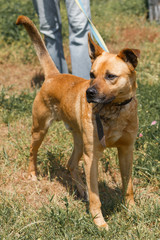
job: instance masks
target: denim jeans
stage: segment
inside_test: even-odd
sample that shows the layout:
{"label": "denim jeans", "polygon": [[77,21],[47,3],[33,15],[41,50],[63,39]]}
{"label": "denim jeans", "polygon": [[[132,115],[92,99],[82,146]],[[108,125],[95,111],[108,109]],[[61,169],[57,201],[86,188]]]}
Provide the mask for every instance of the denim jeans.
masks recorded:
{"label": "denim jeans", "polygon": [[[71,59],[72,70],[72,74],[89,80],[89,74],[91,66],[91,63],[88,52],[88,39],[87,34],[90,30],[88,22],[86,18],[77,5],[74,0],[65,0],[66,7],[68,16],[69,28],[69,43]],[[40,31],[44,34],[45,38],[45,43],[49,53],[54,62],[61,73],[68,73],[68,69],[66,61],[64,57],[64,53],[63,48],[61,30],[62,26],[60,12],[60,0],[33,0],[34,7],[39,17],[40,25]],[[90,0],[81,0],[84,6],[84,8],[90,18]]]}

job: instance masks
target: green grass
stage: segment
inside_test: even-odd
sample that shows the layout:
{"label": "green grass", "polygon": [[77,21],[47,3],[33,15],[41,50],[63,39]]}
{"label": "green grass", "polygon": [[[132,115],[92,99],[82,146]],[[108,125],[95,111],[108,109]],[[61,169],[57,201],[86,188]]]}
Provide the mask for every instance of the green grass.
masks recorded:
{"label": "green grass", "polygon": [[[159,53],[160,45],[160,32],[158,23],[149,23],[146,19],[147,12],[146,1],[140,0],[129,1],[125,0],[101,0],[91,0],[92,20],[111,50],[118,51],[124,47],[140,48],[141,56],[137,70],[138,87],[137,91],[139,123],[139,131],[135,147],[133,172],[136,207],[132,210],[128,210],[123,204],[120,189],[120,182],[116,185],[113,180],[109,185],[111,168],[117,177],[118,167],[118,162],[116,150],[106,150],[103,157],[99,163],[99,177],[100,193],[103,214],[109,226],[109,232],[97,230],[88,211],[88,204],[77,198],[75,190],[71,185],[71,179],[66,167],[66,163],[72,151],[72,137],[62,123],[53,123],[46,138],[39,151],[38,160],[39,181],[35,183],[28,181],[25,175],[27,171],[29,153],[32,103],[37,90],[25,89],[19,93],[12,90],[12,84],[7,87],[2,86],[0,90],[0,165],[0,239],[17,239],[78,239],[112,239],[116,240],[141,239],[158,239],[160,234],[159,228],[160,214],[159,204],[160,170],[160,139],[159,135],[160,129],[160,57]],[[26,33],[22,27],[17,27],[15,23],[17,16],[21,14],[28,15],[38,26],[38,19],[33,9],[32,1],[7,1],[2,0],[0,15],[0,66],[5,67],[5,63],[18,64],[22,61],[24,65],[30,63],[36,66],[37,62],[34,50]],[[65,50],[68,50],[68,26],[66,12],[62,1],[62,12],[63,32]],[[83,163],[80,163],[80,168],[83,174]],[[156,125],[151,125],[152,121],[156,121]],[[139,138],[139,134],[144,135]]]}
{"label": "green grass", "polygon": [[110,231],[106,233],[105,231],[99,231],[92,222],[91,216],[87,214],[83,205],[79,204],[81,211],[77,208],[65,198],[61,199],[65,203],[65,208],[60,208],[52,202],[55,196],[50,197],[50,203],[41,207],[36,211],[26,204],[25,197],[17,200],[16,196],[9,197],[4,195],[3,194],[0,206],[0,216],[1,224],[0,235],[1,239],[78,239],[118,239],[158,239],[158,227],[159,229],[158,220],[160,209],[159,203],[150,199],[146,202],[142,202],[135,210],[131,211],[128,210],[121,204],[121,210],[117,208],[110,212],[109,221]]}
{"label": "green grass", "polygon": [[3,87],[0,93],[0,100],[1,110],[0,108],[1,114],[1,121],[5,123],[5,124],[9,124],[11,121],[15,121],[18,118],[22,117],[23,115],[27,115],[27,116],[31,115],[32,111],[32,104],[36,95],[36,91],[32,92],[27,91],[27,90],[22,92],[20,95],[16,95],[14,94],[12,95],[6,91],[8,90],[4,88]]}
{"label": "green grass", "polygon": [[[160,84],[151,85],[147,83],[145,83],[139,82],[138,87],[139,85],[138,91],[139,107],[138,112],[139,110],[139,120],[140,118],[139,125],[139,131],[143,136],[138,138],[136,144],[137,156],[138,154],[136,161],[136,176],[141,173],[145,174],[148,179],[148,181],[152,180],[154,177],[160,180],[160,160],[159,162],[160,154],[160,114],[159,116],[160,110],[160,97],[159,93],[160,89]],[[158,122],[154,125],[150,124],[154,121]]]}

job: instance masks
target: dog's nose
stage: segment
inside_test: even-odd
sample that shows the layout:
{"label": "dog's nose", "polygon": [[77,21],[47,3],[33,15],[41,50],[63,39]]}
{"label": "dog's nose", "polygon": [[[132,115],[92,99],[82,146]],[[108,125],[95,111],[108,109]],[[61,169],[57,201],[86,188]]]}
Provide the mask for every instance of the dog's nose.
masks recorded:
{"label": "dog's nose", "polygon": [[87,97],[94,97],[97,93],[97,91],[95,87],[91,87],[86,90]]}
{"label": "dog's nose", "polygon": [[97,94],[97,89],[95,87],[91,87],[86,90],[86,95],[88,103],[95,102],[95,101]]}

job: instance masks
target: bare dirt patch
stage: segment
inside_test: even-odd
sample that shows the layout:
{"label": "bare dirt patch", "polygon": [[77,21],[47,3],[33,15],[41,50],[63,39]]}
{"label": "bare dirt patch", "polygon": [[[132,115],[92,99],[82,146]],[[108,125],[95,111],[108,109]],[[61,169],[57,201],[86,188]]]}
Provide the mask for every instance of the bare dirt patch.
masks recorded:
{"label": "bare dirt patch", "polygon": [[21,169],[21,171],[17,173],[13,173],[12,175],[5,179],[5,183],[3,178],[3,185],[1,181],[0,191],[1,191],[8,195],[15,195],[20,198],[22,197],[25,198],[26,202],[31,205],[35,208],[38,208],[45,204],[49,203],[50,199],[53,197],[56,202],[61,206],[63,205],[63,201],[62,200],[65,196],[69,196],[69,194],[66,190],[66,189],[63,185],[59,183],[59,181],[55,179],[51,182],[46,178],[40,178],[42,179],[36,181],[28,180],[27,178],[27,174],[22,171]]}
{"label": "bare dirt patch", "polygon": [[2,124],[4,123],[0,124],[0,137],[1,135],[0,140],[0,147],[1,145],[0,149],[1,151],[2,143],[3,143],[5,138],[8,134],[8,126],[5,125],[7,124]]}
{"label": "bare dirt patch", "polygon": [[139,26],[135,27],[135,25],[133,26],[128,25],[124,28],[120,26],[119,25],[116,29],[116,35],[114,39],[113,37],[113,41],[109,42],[106,41],[106,44],[110,51],[114,53],[118,53],[121,48],[125,48],[127,47],[132,48],[136,48],[143,49],[143,44],[147,42],[154,44],[157,43],[157,42],[160,37],[160,33],[157,28],[153,27]]}
{"label": "bare dirt patch", "polygon": [[156,30],[149,28],[151,29],[149,29],[145,27],[139,28],[132,27],[129,27],[125,28],[122,32],[122,36],[123,40],[127,43],[137,44],[137,45],[143,42],[149,41],[150,42],[154,43],[159,36],[160,34]]}
{"label": "bare dirt patch", "polygon": [[32,79],[37,75],[42,72],[41,67],[38,65],[34,66],[30,64],[16,64],[6,63],[4,64],[0,64],[0,82],[2,87],[2,84],[5,88],[9,87],[11,92],[20,92],[25,89],[31,89],[32,87]]}

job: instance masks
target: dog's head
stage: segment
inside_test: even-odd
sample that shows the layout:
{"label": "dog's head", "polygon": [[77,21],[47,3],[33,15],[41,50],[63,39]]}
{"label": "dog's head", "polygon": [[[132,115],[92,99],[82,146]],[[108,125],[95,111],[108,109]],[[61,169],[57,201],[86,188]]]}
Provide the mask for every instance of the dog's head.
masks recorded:
{"label": "dog's head", "polygon": [[101,47],[94,43],[89,33],[88,38],[89,54],[91,59],[92,65],[90,76],[91,80],[90,85],[86,92],[87,100],[90,104],[91,102],[96,103],[108,103],[112,102],[119,103],[131,98],[135,95],[136,89],[136,74],[135,69],[138,63],[137,59],[140,55],[140,51],[136,49],[123,49],[118,55],[105,52]]}

